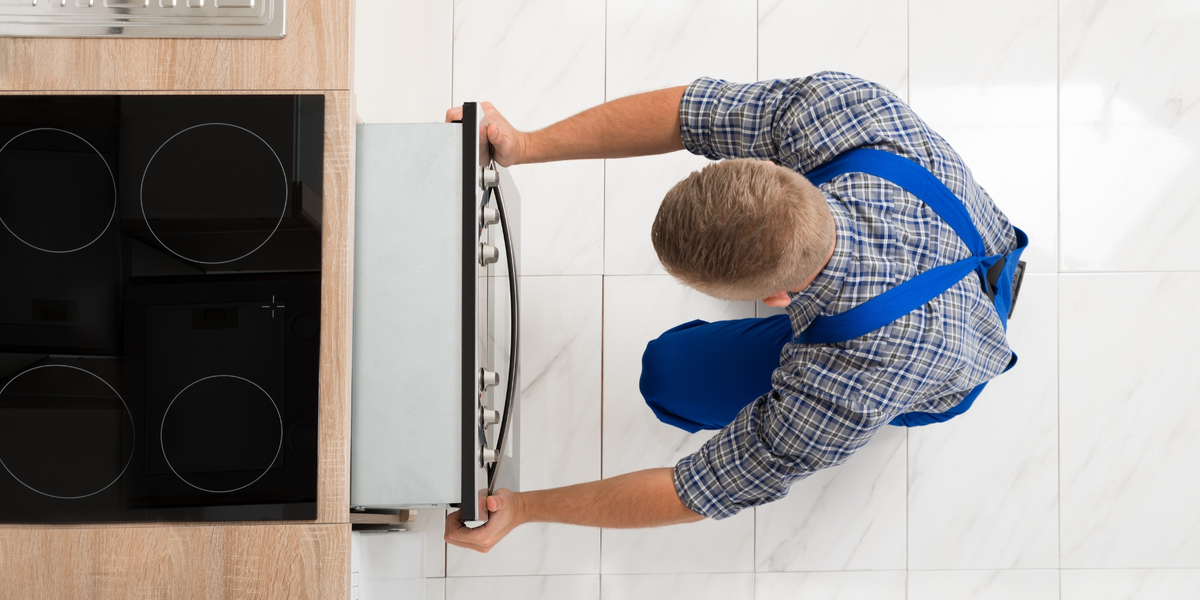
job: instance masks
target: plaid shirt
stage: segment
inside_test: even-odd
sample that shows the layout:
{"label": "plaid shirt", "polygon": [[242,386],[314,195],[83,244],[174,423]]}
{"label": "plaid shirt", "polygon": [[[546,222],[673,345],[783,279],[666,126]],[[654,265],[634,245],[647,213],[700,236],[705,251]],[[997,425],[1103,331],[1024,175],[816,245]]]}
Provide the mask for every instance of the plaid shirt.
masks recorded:
{"label": "plaid shirt", "polygon": [[[909,411],[942,412],[956,405],[975,386],[1000,374],[1011,360],[1003,326],[975,276],[969,276],[936,299],[883,328],[848,342],[820,345],[786,344],[773,377],[773,390],[752,403],[696,453],[679,461],[673,474],[681,501],[696,513],[718,519],[785,496],[791,484],[821,469],[841,464],[895,416]],[[804,79],[765,81],[744,86],[702,77],[689,86],[680,105],[681,135],[688,151],[713,159],[764,158],[804,174],[847,150],[867,146],[897,154],[924,165],[963,200],[990,254],[1006,253],[1017,245],[1013,228],[947,142],[928,127],[904,102],[883,87],[843,73],[822,72]],[[809,287],[793,296],[787,310],[794,332],[803,331],[817,316],[842,313],[931,268],[971,256],[953,230],[918,198],[880,177],[850,172],[821,185],[835,219],[838,237],[832,260]]]}

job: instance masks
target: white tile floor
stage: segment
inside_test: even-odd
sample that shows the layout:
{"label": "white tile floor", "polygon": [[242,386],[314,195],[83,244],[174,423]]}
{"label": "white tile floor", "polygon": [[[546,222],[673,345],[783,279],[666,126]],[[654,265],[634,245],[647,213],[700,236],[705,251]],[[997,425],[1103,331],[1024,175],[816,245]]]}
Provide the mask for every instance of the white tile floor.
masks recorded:
{"label": "white tile floor", "polygon": [[[796,598],[1150,600],[1200,597],[1200,353],[1200,57],[1200,4],[1192,0],[661,0],[357,0],[356,85],[360,115],[368,122],[439,121],[451,102],[491,99],[518,127],[537,128],[608,99],[710,75],[737,81],[799,76],[823,69],[844,70],[880,82],[903,97],[956,147],[1004,211],[1032,237],[1027,277],[1010,334],[1021,365],[995,381],[971,412],[945,425],[909,430],[887,429],[846,464],[796,484],[788,498],[721,522],[637,532],[527,526],[487,556],[461,552],[440,542],[443,513],[426,513],[417,523],[428,535],[427,598],[451,600],[479,597],[538,599],[711,598],[715,600]],[[765,315],[762,305],[717,302],[690,291],[663,274],[647,240],[650,223],[664,190],[706,160],[681,153],[665,157],[523,166],[512,169],[523,195],[524,330],[524,480],[535,487],[563,485],[674,462],[704,441],[657,423],[636,392],[641,349],[663,329],[688,320]]]}

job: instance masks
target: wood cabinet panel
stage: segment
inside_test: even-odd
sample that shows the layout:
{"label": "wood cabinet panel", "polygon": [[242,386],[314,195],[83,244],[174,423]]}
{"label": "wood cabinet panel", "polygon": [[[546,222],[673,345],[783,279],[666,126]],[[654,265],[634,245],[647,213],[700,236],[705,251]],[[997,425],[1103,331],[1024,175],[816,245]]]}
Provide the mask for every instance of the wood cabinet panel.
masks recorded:
{"label": "wood cabinet panel", "polygon": [[304,525],[110,528],[0,529],[0,600],[49,599],[91,600],[141,598],[227,599],[235,598],[292,599],[321,599],[346,598],[349,589],[350,525]]}
{"label": "wood cabinet panel", "polygon": [[114,90],[350,90],[353,7],[352,0],[287,0],[286,36],[281,40],[220,39],[20,38],[0,38],[0,90]]}
{"label": "wood cabinet panel", "polygon": [[355,119],[353,93],[348,92],[326,92],[326,118],[324,184],[325,188],[322,255],[322,310],[319,439],[318,521],[326,523],[347,523],[349,516],[350,426],[353,284]]}

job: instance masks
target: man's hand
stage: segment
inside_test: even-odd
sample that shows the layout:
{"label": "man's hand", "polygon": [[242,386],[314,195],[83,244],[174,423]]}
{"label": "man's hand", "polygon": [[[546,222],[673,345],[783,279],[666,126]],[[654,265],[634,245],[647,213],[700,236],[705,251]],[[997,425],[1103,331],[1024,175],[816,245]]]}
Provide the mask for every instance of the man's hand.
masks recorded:
{"label": "man's hand", "polygon": [[[597,106],[540,130],[529,132],[518,131],[488,102],[480,103],[488,126],[487,137],[493,148],[493,157],[501,166],[582,159],[619,158],[659,154],[685,149],[680,132],[679,106],[686,87],[675,87],[622,98]],[[446,122],[461,120],[462,108],[456,107],[447,111]]]}
{"label": "man's hand", "polygon": [[524,516],[521,510],[521,503],[518,495],[506,489],[500,489],[486,499],[489,518],[487,523],[475,529],[467,528],[461,518],[461,511],[456,511],[447,515],[444,538],[447,543],[483,553],[487,553],[511,531],[524,522]]}
{"label": "man's hand", "polygon": [[[487,138],[492,147],[494,160],[500,165],[506,167],[522,163],[524,158],[528,135],[515,129],[489,101],[480,103],[483,112],[484,120],[487,124]],[[462,107],[458,106],[448,110],[446,114],[446,122],[462,120]]]}
{"label": "man's hand", "polygon": [[608,479],[553,489],[516,493],[503,489],[487,499],[487,507],[491,514],[486,524],[473,530],[463,524],[460,510],[447,515],[445,539],[450,544],[486,553],[516,527],[527,522],[545,522],[609,528],[642,528],[696,522],[705,518],[686,507],[676,493],[671,468],[657,468],[625,474]]}

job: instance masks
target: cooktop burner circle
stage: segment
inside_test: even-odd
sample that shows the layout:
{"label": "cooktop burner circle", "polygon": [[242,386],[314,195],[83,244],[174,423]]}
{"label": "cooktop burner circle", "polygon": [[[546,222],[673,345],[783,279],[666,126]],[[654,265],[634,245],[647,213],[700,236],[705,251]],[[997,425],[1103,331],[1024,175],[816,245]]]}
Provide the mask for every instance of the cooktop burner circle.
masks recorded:
{"label": "cooktop burner circle", "polygon": [[[219,374],[198,379],[181,390],[167,406],[160,428],[160,447],[169,468],[183,482],[198,490],[211,493],[227,493],[239,491],[257,482],[273,468],[282,450],[284,434],[282,416],[277,403],[262,387],[250,380],[235,375]],[[218,489],[198,484],[193,480],[205,478],[204,472],[226,475],[230,472],[244,472],[262,470],[249,482],[236,487]],[[271,440],[259,435],[263,429],[278,424],[278,439],[272,448]],[[167,425],[173,408],[184,416],[177,418],[178,424]],[[260,401],[264,398],[270,403],[268,407]],[[171,460],[171,453],[176,454],[176,461]],[[192,476],[191,481],[181,471]]]}
{"label": "cooktop burner circle", "polygon": [[[113,223],[117,210],[117,186],[111,166],[95,146],[82,137],[70,131],[49,127],[29,129],[11,138],[0,147],[0,195],[36,196],[25,201],[0,203],[0,224],[19,241],[32,248],[46,253],[65,254],[83,250],[100,239]],[[68,138],[67,143],[75,148],[67,151],[60,140],[51,144],[60,147],[55,150],[37,150],[9,149],[16,139],[38,132],[49,132],[49,138],[64,134],[81,142],[98,158],[103,167],[78,155],[86,149]],[[106,202],[100,203],[95,200],[111,191],[111,210]],[[64,169],[71,170],[74,177],[63,177]],[[37,152],[60,155],[38,157]],[[3,176],[11,168],[16,176]],[[16,230],[35,229],[22,235]],[[105,172],[109,179],[102,179]]]}
{"label": "cooktop burner circle", "polygon": [[[21,415],[19,424],[10,424],[14,430],[7,432],[6,440],[19,433],[22,437],[22,449],[28,451],[28,456],[9,456],[9,462],[0,455],[0,464],[14,479],[33,492],[56,499],[71,500],[86,498],[105,491],[120,479],[128,469],[133,457],[135,423],[128,405],[118,392],[104,379],[89,371],[70,365],[53,364],[32,367],[11,378],[0,390],[0,405]],[[87,401],[88,393],[108,389],[124,410],[130,429],[128,454],[118,474],[106,483],[105,463],[114,456],[111,435],[105,435],[101,422],[107,419],[109,425],[120,418],[101,414],[106,408],[113,413],[112,407],[103,407],[104,398]],[[49,479],[58,475],[45,470],[76,471],[67,475],[75,480],[91,478],[90,486],[103,485],[98,489],[80,494],[52,493],[44,489],[48,484],[71,487]],[[69,369],[69,373],[46,376],[45,380],[28,385],[15,384],[22,378],[42,369]],[[7,391],[11,396],[24,395],[25,400],[17,399],[18,407],[8,406],[9,402],[4,396]],[[82,444],[90,446],[73,453],[70,444]],[[63,388],[56,393],[46,387],[56,385]],[[23,479],[14,470],[27,471]],[[118,450],[116,463],[108,463],[110,467],[120,463]],[[102,387],[96,385],[92,379],[101,383]],[[80,440],[90,435],[92,439]]]}
{"label": "cooktop burner circle", "polygon": [[[154,151],[143,172],[139,190],[139,202],[144,222],[156,241],[175,256],[194,263],[212,265],[232,263],[245,258],[258,251],[276,234],[286,214],[289,192],[288,176],[282,161],[271,145],[253,131],[234,124],[214,122],[194,125],[173,134]],[[201,227],[216,227],[219,231],[168,231],[167,226],[205,221]],[[280,170],[282,188],[270,182],[275,166]],[[276,216],[272,206],[280,188],[283,196]],[[168,176],[151,173],[157,159]],[[151,191],[148,211],[148,186]]]}

